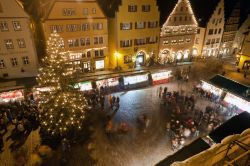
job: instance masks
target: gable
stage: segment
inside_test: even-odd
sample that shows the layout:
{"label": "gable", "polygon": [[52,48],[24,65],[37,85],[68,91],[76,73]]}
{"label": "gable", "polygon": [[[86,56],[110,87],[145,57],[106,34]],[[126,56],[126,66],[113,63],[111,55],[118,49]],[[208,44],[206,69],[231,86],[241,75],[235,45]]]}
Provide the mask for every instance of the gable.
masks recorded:
{"label": "gable", "polygon": [[3,0],[1,1],[0,2],[0,17],[5,18],[14,18],[12,17],[19,18],[29,18],[29,16],[19,4],[14,0]]}

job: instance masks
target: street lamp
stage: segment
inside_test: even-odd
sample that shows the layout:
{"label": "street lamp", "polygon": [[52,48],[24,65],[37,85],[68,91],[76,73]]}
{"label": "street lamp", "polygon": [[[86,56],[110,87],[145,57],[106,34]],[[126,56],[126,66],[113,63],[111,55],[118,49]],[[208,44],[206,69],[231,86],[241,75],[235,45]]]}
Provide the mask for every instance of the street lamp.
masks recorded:
{"label": "street lamp", "polygon": [[120,53],[116,52],[114,53],[116,54],[114,54],[116,58],[116,67],[118,70],[118,59],[120,55]]}

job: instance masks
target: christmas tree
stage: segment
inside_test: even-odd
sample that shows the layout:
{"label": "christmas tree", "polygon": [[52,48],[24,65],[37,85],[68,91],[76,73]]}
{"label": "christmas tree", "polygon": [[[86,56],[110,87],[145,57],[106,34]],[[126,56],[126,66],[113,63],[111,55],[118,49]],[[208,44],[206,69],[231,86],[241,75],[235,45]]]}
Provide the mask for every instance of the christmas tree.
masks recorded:
{"label": "christmas tree", "polygon": [[69,53],[64,50],[64,43],[62,38],[56,32],[52,33],[47,42],[47,56],[43,60],[42,66],[39,70],[39,73],[37,79],[40,87],[46,87],[47,91],[40,92],[39,97],[40,98],[39,105],[42,107],[43,111],[40,116],[41,120],[41,129],[47,133],[51,135],[63,135],[67,134],[71,130],[81,129],[83,121],[85,117],[85,113],[88,109],[87,102],[83,95],[75,90],[74,87],[77,70],[73,63],[69,61]]}

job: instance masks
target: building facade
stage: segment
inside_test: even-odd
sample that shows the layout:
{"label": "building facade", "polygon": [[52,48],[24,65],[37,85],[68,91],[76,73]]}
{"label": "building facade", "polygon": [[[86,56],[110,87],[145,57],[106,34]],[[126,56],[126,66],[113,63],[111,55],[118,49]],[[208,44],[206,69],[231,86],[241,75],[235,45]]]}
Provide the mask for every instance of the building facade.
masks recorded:
{"label": "building facade", "polygon": [[45,39],[47,40],[51,33],[55,31],[64,39],[65,50],[69,51],[70,55],[69,60],[73,63],[78,64],[84,73],[85,72],[100,70],[103,70],[108,67],[108,31],[107,18],[100,7],[96,0],[77,0],[54,0],[52,5],[48,4],[51,8],[45,12],[42,23]]}
{"label": "building facade", "polygon": [[25,12],[21,5],[14,0],[10,0],[6,1],[1,1],[0,4],[0,78],[7,78],[5,79],[13,78],[32,77],[37,75],[38,65],[36,50],[34,42],[33,33],[31,29],[31,23],[29,15],[25,13]]}
{"label": "building facade", "polygon": [[[234,3],[230,3],[227,3],[228,0],[226,0],[225,4],[225,8],[230,8],[226,10],[225,11],[225,22],[224,29],[222,37],[222,39],[220,47],[220,56],[226,57],[224,56],[229,56],[236,53],[237,51],[237,47],[234,47],[234,42],[239,25],[240,17],[240,1],[235,2],[234,5],[230,5]],[[230,0],[231,2],[233,1],[231,0]],[[233,9],[230,9],[231,8]],[[226,12],[227,11],[229,12]]]}
{"label": "building facade", "polygon": [[220,45],[223,33],[224,27],[224,0],[220,0],[218,4],[212,14],[207,24],[205,33],[202,51],[202,56],[208,57],[213,56],[218,56],[219,54]]}
{"label": "building facade", "polygon": [[159,56],[161,60],[161,63],[175,62],[182,61],[189,61],[191,55],[193,51],[193,48],[195,37],[197,26],[197,22],[192,9],[191,6],[190,2],[187,0],[178,0],[177,4],[176,5],[164,24],[163,25],[161,29],[160,40],[160,47]]}
{"label": "building facade", "polygon": [[106,8],[107,15],[110,17],[109,22],[109,47],[110,55],[109,53],[110,64],[111,68],[132,68],[138,66],[145,65],[146,62],[150,57],[157,56],[158,52],[159,32],[159,21],[160,17],[156,0],[121,0],[114,3],[111,1],[107,1]]}

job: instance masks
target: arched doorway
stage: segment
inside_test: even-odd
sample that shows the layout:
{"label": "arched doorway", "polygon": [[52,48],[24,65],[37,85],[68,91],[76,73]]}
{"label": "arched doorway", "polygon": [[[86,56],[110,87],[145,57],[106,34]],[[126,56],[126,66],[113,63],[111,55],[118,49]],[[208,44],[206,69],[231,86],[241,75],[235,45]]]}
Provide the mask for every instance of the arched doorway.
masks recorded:
{"label": "arched doorway", "polygon": [[175,59],[173,55],[173,53],[172,55],[168,49],[164,49],[161,53],[160,58],[160,62],[161,64],[170,63],[174,62],[174,58]]}
{"label": "arched doorway", "polygon": [[143,51],[139,51],[136,56],[136,62],[135,60],[136,66],[141,66],[145,64],[146,53]]}
{"label": "arched doorway", "polygon": [[178,51],[176,55],[176,61],[178,62],[182,61],[183,57],[183,52],[182,51]]}

